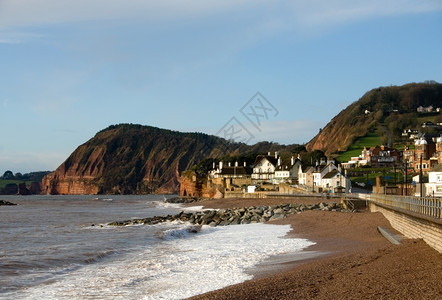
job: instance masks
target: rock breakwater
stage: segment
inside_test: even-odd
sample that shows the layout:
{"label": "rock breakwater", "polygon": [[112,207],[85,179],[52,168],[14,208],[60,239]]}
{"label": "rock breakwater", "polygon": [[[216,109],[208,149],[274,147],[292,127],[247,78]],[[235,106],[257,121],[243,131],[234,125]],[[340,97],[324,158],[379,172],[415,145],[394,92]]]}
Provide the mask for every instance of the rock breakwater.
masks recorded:
{"label": "rock breakwater", "polygon": [[195,212],[188,212],[182,211],[178,214],[174,215],[168,215],[122,221],[117,221],[109,223],[110,226],[147,225],[152,225],[169,221],[181,221],[199,225],[220,226],[256,223],[265,222],[285,218],[289,215],[300,213],[307,210],[340,211],[344,210],[340,204],[320,202],[316,204],[285,204],[269,206],[256,206],[239,208],[212,210],[207,210]]}

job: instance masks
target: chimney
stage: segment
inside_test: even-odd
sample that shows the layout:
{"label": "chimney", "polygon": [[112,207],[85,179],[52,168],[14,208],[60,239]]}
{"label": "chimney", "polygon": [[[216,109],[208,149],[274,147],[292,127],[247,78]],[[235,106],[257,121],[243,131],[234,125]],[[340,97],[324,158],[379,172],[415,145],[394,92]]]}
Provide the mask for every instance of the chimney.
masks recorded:
{"label": "chimney", "polygon": [[280,166],[281,164],[281,160],[279,157],[277,160],[277,166]]}
{"label": "chimney", "polygon": [[294,157],[292,155],[291,160],[291,165],[294,165]]}
{"label": "chimney", "polygon": [[221,171],[223,168],[223,163],[221,160],[219,163],[219,170]]}
{"label": "chimney", "polygon": [[235,167],[238,167],[238,161],[235,161]]}
{"label": "chimney", "polygon": [[271,154],[271,152],[268,152],[268,156],[272,155]]}
{"label": "chimney", "polygon": [[215,170],[216,165],[214,160],[213,163],[212,169]]}
{"label": "chimney", "polygon": [[277,152],[275,152],[275,159],[277,159],[279,155],[279,153]]}
{"label": "chimney", "polygon": [[246,163],[245,160],[243,164],[244,166],[245,167],[246,167]]}

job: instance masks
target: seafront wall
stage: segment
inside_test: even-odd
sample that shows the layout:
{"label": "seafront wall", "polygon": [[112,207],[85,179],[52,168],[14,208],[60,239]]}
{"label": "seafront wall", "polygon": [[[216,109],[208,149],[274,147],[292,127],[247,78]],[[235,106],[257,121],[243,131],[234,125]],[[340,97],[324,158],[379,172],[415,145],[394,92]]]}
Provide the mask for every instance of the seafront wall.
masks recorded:
{"label": "seafront wall", "polygon": [[439,218],[428,216],[403,209],[376,202],[376,198],[375,198],[369,202],[369,207],[371,212],[381,212],[390,223],[392,227],[408,238],[421,238],[430,246],[442,254],[442,220]]}

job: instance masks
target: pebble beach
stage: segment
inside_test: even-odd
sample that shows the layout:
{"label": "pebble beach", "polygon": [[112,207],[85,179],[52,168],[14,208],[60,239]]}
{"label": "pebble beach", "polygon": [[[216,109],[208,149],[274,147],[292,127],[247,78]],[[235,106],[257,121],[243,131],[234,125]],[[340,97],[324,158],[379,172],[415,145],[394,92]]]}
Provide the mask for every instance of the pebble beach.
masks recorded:
{"label": "pebble beach", "polygon": [[[442,254],[431,248],[423,240],[403,239],[400,245],[393,245],[378,232],[379,225],[393,234],[401,235],[393,229],[381,213],[371,213],[367,210],[354,212],[318,211],[314,210],[291,215],[286,218],[268,222],[272,224],[291,225],[292,230],[287,237],[305,238],[316,243],[305,250],[304,258],[274,257],[264,264],[250,271],[255,277],[251,280],[190,298],[191,299],[442,299]],[[290,199],[229,199],[207,200],[198,203],[206,208],[218,209],[223,208],[246,207],[260,205],[276,205],[284,203],[299,204],[312,204],[325,200],[321,198],[292,198]],[[337,200],[327,199],[328,202],[338,202]]]}

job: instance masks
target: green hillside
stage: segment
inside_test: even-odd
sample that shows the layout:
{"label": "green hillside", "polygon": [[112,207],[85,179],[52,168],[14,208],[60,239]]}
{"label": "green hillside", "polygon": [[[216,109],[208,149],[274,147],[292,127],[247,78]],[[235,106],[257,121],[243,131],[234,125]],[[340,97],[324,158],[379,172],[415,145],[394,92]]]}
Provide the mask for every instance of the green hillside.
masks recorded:
{"label": "green hillside", "polygon": [[370,133],[366,136],[359,138],[351,145],[349,147],[345,152],[339,154],[337,158],[337,160],[341,162],[350,161],[351,157],[355,157],[359,156],[364,148],[365,147],[369,148],[381,144],[381,137],[378,135],[374,133]]}
{"label": "green hillside", "polygon": [[[331,120],[324,129],[307,144],[307,150],[322,150],[329,156],[338,157],[348,150],[360,150],[349,148],[354,144],[361,143],[361,138],[379,136],[381,144],[392,146],[409,142],[402,136],[403,129],[416,129],[429,134],[438,134],[440,130],[433,128],[422,128],[422,123],[430,121],[434,123],[442,122],[442,116],[441,112],[421,113],[417,111],[418,106],[427,107],[431,106],[435,109],[442,106],[442,84],[431,82],[427,83],[415,83],[399,86],[379,87],[368,92],[357,101],[351,104]],[[345,154],[344,157],[348,157],[352,154]]]}

